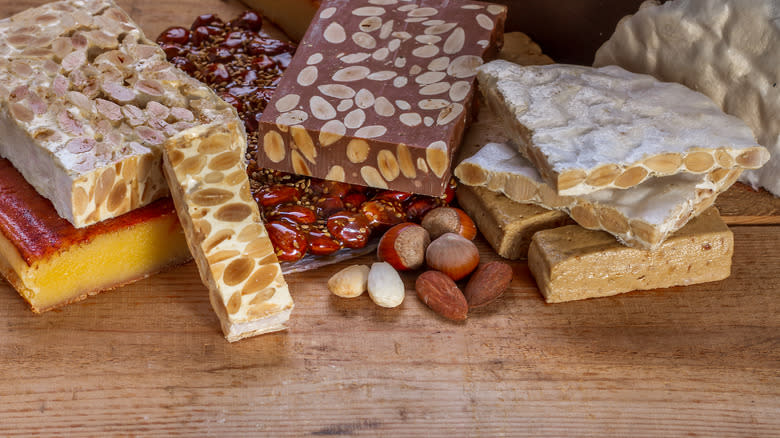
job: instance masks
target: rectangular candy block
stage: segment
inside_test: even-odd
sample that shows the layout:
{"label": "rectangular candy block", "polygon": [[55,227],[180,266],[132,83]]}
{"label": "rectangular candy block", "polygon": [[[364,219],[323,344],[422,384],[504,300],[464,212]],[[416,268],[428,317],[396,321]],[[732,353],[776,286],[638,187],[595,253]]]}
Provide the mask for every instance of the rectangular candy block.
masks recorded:
{"label": "rectangular candy block", "polygon": [[261,218],[258,206],[251,196],[244,158],[246,147],[246,137],[241,122],[206,125],[173,137],[165,143],[164,170],[179,217],[202,280],[209,290],[211,304],[220,321],[225,338],[231,342],[255,335],[284,329],[294,306],[277,257]]}
{"label": "rectangular candy block", "polygon": [[622,189],[635,186],[649,178],[686,172],[705,175],[710,182],[708,189],[716,190],[714,181],[725,171],[736,167],[750,169],[761,167],[769,158],[769,152],[757,144],[752,132],[742,120],[726,114],[708,97],[678,84],[661,82],[650,76],[632,73],[614,65],[601,68],[568,65],[522,66],[498,59],[479,67],[478,77],[481,91],[491,108],[502,120],[518,150],[538,169],[540,175],[559,195],[574,196],[611,188]]}
{"label": "rectangular candy block", "polygon": [[610,296],[625,292],[694,284],[725,279],[730,275],[733,247],[733,234],[723,222],[715,208],[710,208],[666,240],[656,252],[623,246],[608,234],[600,231],[587,230],[577,225],[568,226],[539,232],[534,235],[529,249],[528,264],[541,292],[549,304],[595,297]]}
{"label": "rectangular candy block", "polygon": [[43,312],[146,277],[191,259],[184,236],[170,198],[164,198],[121,216],[84,228],[75,228],[67,221],[59,216],[49,201],[38,194],[24,179],[8,160],[0,159],[0,272],[30,305],[35,313]]}
{"label": "rectangular candy block", "polygon": [[469,215],[474,221],[480,231],[494,250],[502,257],[511,260],[526,259],[532,236],[538,231],[562,226],[572,222],[564,212],[550,210],[534,205],[515,202],[504,195],[487,189],[483,187],[473,187],[459,184],[456,193],[459,204]]}
{"label": "rectangular candy block", "polygon": [[260,121],[257,163],[263,167],[344,182],[437,196],[443,194],[450,178],[455,149],[463,136],[474,93],[476,68],[483,63],[483,57],[494,56],[500,46],[507,9],[503,6],[472,1],[424,0],[411,1],[385,0],[333,0],[323,2]]}
{"label": "rectangular candy block", "polygon": [[59,214],[78,228],[123,214],[168,194],[161,168],[161,144],[171,135],[209,121],[236,119],[235,110],[215,95],[209,88],[170,64],[159,46],[146,38],[137,25],[110,0],[65,0],[30,9],[0,21],[0,155],[9,159],[39,193],[50,200]]}

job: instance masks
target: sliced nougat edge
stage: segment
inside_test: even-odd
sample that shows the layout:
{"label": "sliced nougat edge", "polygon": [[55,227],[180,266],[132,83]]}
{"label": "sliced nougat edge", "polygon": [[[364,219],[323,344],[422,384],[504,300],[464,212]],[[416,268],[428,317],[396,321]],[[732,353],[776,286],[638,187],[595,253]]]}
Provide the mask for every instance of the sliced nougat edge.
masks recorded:
{"label": "sliced nougat edge", "polygon": [[242,126],[238,120],[227,123],[216,123],[196,128],[171,138],[165,143],[164,170],[179,217],[202,280],[209,290],[211,303],[220,320],[225,337],[231,342],[251,336],[284,329],[293,307],[293,302],[271,242],[263,225],[258,206],[251,196],[244,158],[246,147],[246,137]]}
{"label": "sliced nougat edge", "polygon": [[536,205],[515,202],[502,194],[483,187],[459,184],[456,193],[458,203],[473,219],[482,234],[491,246],[501,257],[512,260],[526,259],[529,245],[533,235],[540,230],[558,227],[572,223],[568,216],[564,212],[546,209]]}
{"label": "sliced nougat edge", "polygon": [[[647,75],[634,74],[615,66],[594,69],[590,67],[557,64],[540,66],[522,66],[503,60],[496,60],[479,67],[477,75],[481,91],[488,105],[499,117],[519,151],[536,166],[542,178],[561,195],[574,196],[611,188],[623,189],[637,185],[653,176],[665,176],[683,172],[705,174],[720,168],[757,169],[769,160],[769,151],[757,143],[749,127],[737,118],[726,114],[707,97],[678,84],[660,82]],[[707,179],[709,189],[715,190],[715,182]]]}
{"label": "sliced nougat edge", "polygon": [[40,194],[51,200],[59,215],[80,228],[123,214],[166,195],[168,191],[161,169],[161,145],[170,136],[194,126],[235,116],[235,111],[208,88],[168,63],[164,53],[112,0],[65,0],[29,9],[0,22],[0,131],[3,135],[0,145],[0,154],[10,160]]}
{"label": "sliced nougat edge", "polygon": [[[607,189],[581,196],[561,196],[549,185],[545,183],[533,165],[518,152],[516,148],[505,143],[488,143],[472,156],[462,161],[453,172],[461,183],[471,186],[482,186],[505,195],[512,200],[523,203],[531,203],[547,208],[566,212],[578,223],[585,228],[593,230],[603,230],[613,235],[623,244],[649,249],[657,249],[670,234],[681,228],[691,219],[712,205],[716,197],[734,183],[741,173],[742,168],[713,170],[708,176],[684,173],[663,177],[652,178],[636,186],[624,190],[616,189]],[[716,182],[714,189],[709,187],[707,177]]]}
{"label": "sliced nougat edge", "polygon": [[716,208],[712,207],[680,229],[661,245],[658,251],[649,251],[620,245],[606,233],[590,230],[574,225],[541,231],[534,235],[529,249],[528,265],[546,302],[555,303],[614,295],[626,292],[689,285],[725,279],[730,275],[733,255],[733,235],[720,217]]}

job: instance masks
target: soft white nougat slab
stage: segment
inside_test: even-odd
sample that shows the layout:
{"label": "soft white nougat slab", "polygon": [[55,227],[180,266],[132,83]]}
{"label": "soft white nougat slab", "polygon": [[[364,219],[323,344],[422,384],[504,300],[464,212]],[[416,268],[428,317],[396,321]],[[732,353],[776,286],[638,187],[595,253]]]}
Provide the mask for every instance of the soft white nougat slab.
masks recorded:
{"label": "soft white nougat slab", "polygon": [[[478,68],[480,88],[492,110],[498,114],[522,153],[535,165],[542,177],[561,195],[580,195],[610,188],[626,188],[634,186],[652,176],[673,174],[681,172],[708,173],[721,168],[758,168],[769,159],[768,151],[756,143],[749,127],[738,118],[725,114],[712,100],[679,84],[661,82],[647,75],[634,74],[615,66],[600,68],[556,64],[541,66],[521,66],[498,59]],[[707,189],[716,190],[716,183],[710,180]]]}
{"label": "soft white nougat slab", "polygon": [[780,3],[776,0],[674,0],[660,5],[652,1],[646,1],[635,15],[626,17],[619,23],[613,35],[597,52],[594,63],[596,67],[614,64],[633,72],[650,74],[661,80],[679,82],[710,97],[727,112],[743,119],[753,130],[759,143],[771,151],[771,160],[760,169],[743,172],[742,180],[755,186],[761,186],[780,197],[780,85]]}
{"label": "soft white nougat slab", "polygon": [[542,178],[534,166],[509,144],[488,143],[473,156],[461,162],[454,172],[462,184],[473,186],[482,186],[500,193],[517,202],[536,204],[546,208],[565,211],[584,228],[607,231],[625,244],[650,249],[657,249],[669,235],[682,227],[692,218],[712,205],[717,195],[732,185],[740,173],[740,169],[722,170],[722,176],[716,183],[715,190],[703,187],[708,185],[704,175],[685,173],[650,179],[630,189],[607,189],[581,196],[559,196]]}
{"label": "soft white nougat slab", "polygon": [[168,194],[161,168],[161,145],[170,136],[198,125],[215,121],[237,120],[236,111],[206,86],[170,64],[160,46],[146,37],[137,24],[111,0],[65,0],[30,9],[0,21],[0,155],[8,159],[40,194],[51,201],[59,215],[79,228],[123,214]]}

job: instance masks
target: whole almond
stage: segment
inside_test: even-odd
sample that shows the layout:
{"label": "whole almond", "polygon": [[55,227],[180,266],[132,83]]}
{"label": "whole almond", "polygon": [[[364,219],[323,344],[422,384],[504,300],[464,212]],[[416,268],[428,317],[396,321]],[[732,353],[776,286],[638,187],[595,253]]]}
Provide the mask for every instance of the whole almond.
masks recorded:
{"label": "whole almond", "polygon": [[468,312],[468,305],[463,294],[452,279],[447,275],[438,271],[431,270],[423,273],[416,280],[415,287],[417,294],[421,301],[438,314],[450,320],[461,321],[465,320]]}
{"label": "whole almond", "polygon": [[347,298],[351,298],[359,296],[366,291],[369,272],[369,267],[364,265],[351,265],[335,274],[329,279],[327,284],[330,291],[337,296]]}
{"label": "whole almond", "polygon": [[367,288],[370,298],[378,305],[382,307],[392,308],[400,305],[405,297],[405,286],[398,272],[387,262],[373,263],[368,274],[367,283]]}
{"label": "whole almond", "polygon": [[495,261],[482,265],[473,273],[464,290],[464,294],[470,309],[486,305],[494,301],[502,295],[506,290],[511,282],[513,275],[512,267],[503,262]]}

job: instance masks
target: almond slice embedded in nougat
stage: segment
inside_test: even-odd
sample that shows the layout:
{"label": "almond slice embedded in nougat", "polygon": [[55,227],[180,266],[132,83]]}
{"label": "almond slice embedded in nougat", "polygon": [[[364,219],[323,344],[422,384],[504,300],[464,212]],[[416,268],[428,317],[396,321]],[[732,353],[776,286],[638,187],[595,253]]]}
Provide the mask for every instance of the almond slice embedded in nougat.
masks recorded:
{"label": "almond slice embedded in nougat", "polygon": [[84,227],[125,213],[167,195],[168,191],[161,169],[161,145],[172,135],[198,125],[237,117],[234,109],[203,84],[187,75],[166,60],[166,55],[156,43],[148,39],[128,15],[109,0],[65,0],[30,9],[0,21],[0,155],[10,160],[36,190],[51,201],[59,215],[78,227]]}
{"label": "almond slice embedded in nougat", "polygon": [[[717,169],[745,168],[754,169],[762,166],[769,158],[769,152],[757,144],[749,127],[740,119],[726,114],[709,98],[679,84],[659,82],[650,76],[631,73],[616,66],[598,68],[557,64],[541,66],[521,66],[498,59],[477,68],[480,89],[491,108],[501,119],[521,153],[532,162],[546,182],[561,195],[576,196],[610,188],[625,188],[635,186],[650,177],[676,174],[682,172],[705,174]],[[715,189],[713,181],[707,189]]]}
{"label": "almond slice embedded in nougat", "polygon": [[529,249],[528,264],[541,292],[548,303],[554,303],[614,295],[625,292],[694,284],[726,279],[730,274],[733,251],[733,235],[713,206],[670,237],[655,252],[623,246],[605,232],[588,230],[576,225],[541,231],[534,235]]}
{"label": "almond slice embedded in nougat", "polygon": [[293,302],[272,245],[262,222],[258,206],[251,196],[244,158],[246,150],[246,137],[242,126],[237,121],[226,124],[217,123],[200,127],[173,137],[165,144],[164,170],[179,217],[202,280],[209,290],[211,303],[220,320],[226,339],[231,342],[255,335],[284,329],[293,307]]}
{"label": "almond slice embedded in nougat", "polygon": [[[517,202],[534,204],[547,208],[566,212],[582,226],[589,229],[606,231],[625,244],[648,249],[657,249],[669,235],[682,227],[691,219],[712,205],[717,196],[733,184],[743,169],[718,169],[710,175],[683,173],[669,176],[652,178],[636,186],[624,190],[616,189],[607,189],[581,196],[559,196],[541,177],[533,165],[511,146],[504,143],[488,143],[474,155],[461,162],[454,172],[462,184],[473,186],[481,186],[500,193]],[[714,186],[708,181],[708,177],[714,181]]]}

